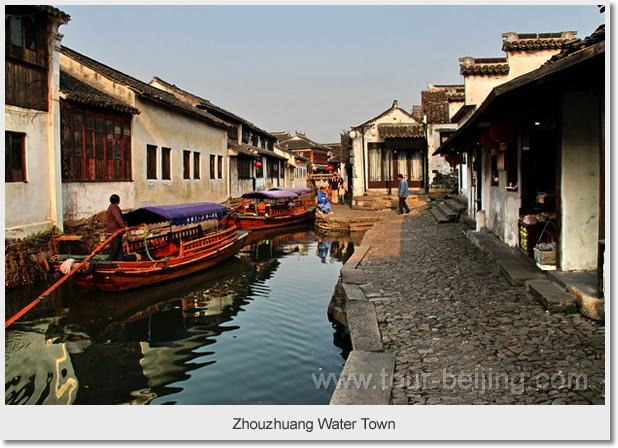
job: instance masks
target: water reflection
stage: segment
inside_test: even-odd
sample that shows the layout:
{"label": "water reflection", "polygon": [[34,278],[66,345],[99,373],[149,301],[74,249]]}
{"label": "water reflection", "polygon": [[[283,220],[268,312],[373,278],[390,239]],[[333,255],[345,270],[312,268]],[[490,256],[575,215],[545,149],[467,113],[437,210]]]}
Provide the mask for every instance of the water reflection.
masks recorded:
{"label": "water reflection", "polygon": [[[138,290],[115,293],[89,291],[67,283],[48,300],[6,331],[5,378],[5,404],[249,404],[327,404],[334,388],[318,390],[312,380],[311,373],[339,372],[350,347],[346,337],[327,320],[326,308],[338,277],[341,264],[353,252],[353,244],[342,241],[323,241],[307,228],[252,235],[252,240],[236,257],[211,270],[175,281]],[[330,242],[328,265],[321,267],[321,260],[309,256]],[[15,303],[15,297],[8,297],[6,303]]]}

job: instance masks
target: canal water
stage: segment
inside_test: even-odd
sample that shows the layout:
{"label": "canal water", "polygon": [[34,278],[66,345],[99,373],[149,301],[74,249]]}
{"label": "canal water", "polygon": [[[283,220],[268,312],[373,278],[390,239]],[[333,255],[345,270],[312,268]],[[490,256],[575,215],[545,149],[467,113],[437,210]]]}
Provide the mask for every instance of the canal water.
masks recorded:
{"label": "canal water", "polygon": [[[156,286],[120,293],[106,293],[87,290],[67,282],[5,331],[5,404],[328,404],[336,384],[317,387],[315,381],[321,374],[340,373],[350,348],[349,339],[342,329],[328,320],[327,307],[335,289],[342,265],[353,252],[354,244],[349,238],[317,236],[311,228],[297,228],[253,235],[254,239],[235,257],[206,272]],[[11,316],[46,288],[38,288],[6,293],[6,317]]]}

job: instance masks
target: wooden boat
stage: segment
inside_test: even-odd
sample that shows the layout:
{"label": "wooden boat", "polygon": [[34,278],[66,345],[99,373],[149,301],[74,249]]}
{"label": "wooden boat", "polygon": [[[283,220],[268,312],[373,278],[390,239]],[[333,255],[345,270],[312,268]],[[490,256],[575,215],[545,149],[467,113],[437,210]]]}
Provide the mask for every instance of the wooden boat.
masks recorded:
{"label": "wooden boat", "polygon": [[307,197],[312,191],[308,188],[275,188],[265,191],[254,191],[243,194],[241,203],[222,219],[222,224],[226,227],[236,226],[238,229],[251,230],[269,229],[303,223],[315,217],[315,202]]}
{"label": "wooden boat", "polygon": [[[105,291],[121,291],[166,281],[204,270],[220,263],[236,254],[245,242],[246,232],[238,232],[234,226],[219,230],[207,231],[202,224],[203,221],[220,219],[228,211],[227,207],[212,203],[198,203],[166,206],[146,207],[123,214],[128,226],[143,225],[167,222],[172,226],[185,226],[177,230],[170,230],[160,235],[150,236],[145,233],[143,238],[128,241],[128,250],[123,261],[111,261],[92,259],[72,276],[73,281],[83,287]],[[69,258],[80,259],[72,255],[59,255],[54,257],[53,264],[58,270],[62,261]]]}

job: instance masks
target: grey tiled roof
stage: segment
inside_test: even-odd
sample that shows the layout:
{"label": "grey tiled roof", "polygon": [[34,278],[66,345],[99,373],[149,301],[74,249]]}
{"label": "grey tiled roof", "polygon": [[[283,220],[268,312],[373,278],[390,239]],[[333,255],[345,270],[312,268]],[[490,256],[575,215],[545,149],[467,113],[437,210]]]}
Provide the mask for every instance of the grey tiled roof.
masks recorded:
{"label": "grey tiled roof", "polygon": [[280,140],[280,146],[286,149],[291,150],[307,150],[314,149],[324,151],[330,151],[330,148],[322,144],[313,141],[302,134],[297,133],[296,135],[288,139],[284,140]]}
{"label": "grey tiled roof", "polygon": [[509,74],[509,66],[506,58],[481,58],[465,57],[459,59],[461,63],[460,66],[460,73],[465,76],[468,75],[484,75]]}
{"label": "grey tiled roof", "polygon": [[572,40],[564,45],[561,52],[555,55],[542,66],[546,66],[555,62],[566,58],[583,50],[596,45],[601,42],[605,42],[605,24],[602,24],[589,36],[582,40],[578,39]]}
{"label": "grey tiled roof", "polygon": [[218,127],[226,129],[229,127],[228,123],[210,114],[205,111],[201,111],[178,99],[172,94],[156,88],[99,62],[62,45],[60,53],[70,58],[115,82],[124,85],[133,91],[140,97],[145,98],[163,105],[167,107],[196,117],[205,120]]}
{"label": "grey tiled roof", "polygon": [[65,101],[108,109],[131,114],[140,114],[139,110],[113,97],[86,84],[65,72],[60,70],[60,91],[63,96]]}
{"label": "grey tiled roof", "polygon": [[194,107],[205,112],[214,111],[225,116],[226,118],[246,126],[254,129],[267,136],[274,137],[269,133],[262,129],[261,129],[251,122],[214,104],[208,100],[186,91],[173,84],[167,82],[155,76],[152,81],[162,84],[176,96],[189,103]]}
{"label": "grey tiled roof", "polygon": [[561,49],[565,44],[574,40],[577,33],[572,31],[565,32],[529,34],[508,33],[502,34],[506,39],[503,43],[502,50],[506,52],[514,52],[518,51],[522,52],[531,51],[550,50]]}
{"label": "grey tiled roof", "polygon": [[50,15],[54,17],[58,17],[63,20],[69,22],[67,21],[71,20],[71,16],[69,15],[65,12],[53,7],[54,6],[40,5],[32,5],[33,8],[43,12]]}

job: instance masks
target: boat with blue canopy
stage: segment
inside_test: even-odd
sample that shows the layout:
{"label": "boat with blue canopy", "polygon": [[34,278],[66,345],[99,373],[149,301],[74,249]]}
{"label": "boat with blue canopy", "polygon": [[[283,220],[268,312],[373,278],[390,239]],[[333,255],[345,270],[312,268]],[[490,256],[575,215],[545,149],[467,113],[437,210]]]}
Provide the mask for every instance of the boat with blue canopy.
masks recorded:
{"label": "boat with blue canopy", "polygon": [[254,230],[267,229],[286,226],[302,223],[313,219],[315,215],[315,202],[311,188],[292,187],[288,188],[274,188],[266,190],[243,193],[241,202],[227,214],[222,220],[224,227],[234,226],[239,229]]}
{"label": "boat with blue canopy", "polygon": [[[92,258],[72,276],[72,280],[80,286],[105,291],[122,291],[182,277],[214,266],[235,255],[242,246],[248,232],[240,231],[235,226],[220,227],[219,220],[227,214],[228,208],[217,203],[204,202],[198,203],[143,207],[122,214],[129,228],[141,231],[141,236],[128,239],[123,261],[110,261]],[[71,269],[70,264],[81,258],[74,255],[59,255],[54,257],[53,264],[59,270]],[[147,226],[161,224],[170,226],[164,233],[156,234]]]}

